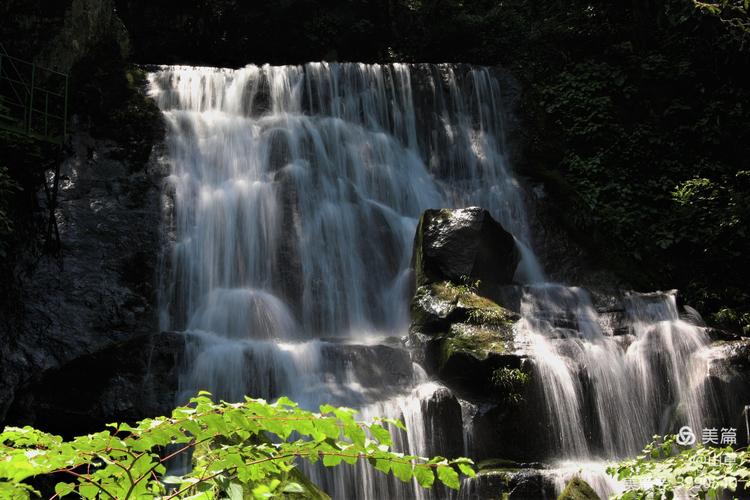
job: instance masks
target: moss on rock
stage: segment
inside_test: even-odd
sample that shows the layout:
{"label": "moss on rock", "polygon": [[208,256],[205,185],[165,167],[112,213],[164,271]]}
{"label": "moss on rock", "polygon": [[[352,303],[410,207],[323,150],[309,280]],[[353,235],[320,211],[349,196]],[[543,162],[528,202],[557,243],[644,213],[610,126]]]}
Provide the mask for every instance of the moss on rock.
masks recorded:
{"label": "moss on rock", "polygon": [[558,497],[558,500],[600,500],[600,498],[590,485],[580,477],[576,476],[569,481],[562,492]]}
{"label": "moss on rock", "polygon": [[513,349],[512,332],[507,329],[479,326],[463,323],[451,324],[450,335],[443,339],[442,364],[446,363],[451,357],[459,353],[469,355],[479,360],[485,360],[492,354],[503,354]]}
{"label": "moss on rock", "polygon": [[421,286],[417,290],[412,305],[412,312],[413,326],[424,333],[447,333],[453,323],[464,322],[479,326],[508,327],[519,317],[514,313],[500,306],[491,300],[478,294],[474,288],[468,285],[458,285],[450,281],[443,281]]}

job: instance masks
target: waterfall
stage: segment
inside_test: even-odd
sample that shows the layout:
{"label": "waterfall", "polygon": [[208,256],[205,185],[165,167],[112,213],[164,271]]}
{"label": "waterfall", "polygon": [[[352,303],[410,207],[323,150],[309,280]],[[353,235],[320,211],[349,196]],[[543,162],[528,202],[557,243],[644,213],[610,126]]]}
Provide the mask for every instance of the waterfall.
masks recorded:
{"label": "waterfall", "polygon": [[[171,167],[165,231],[171,242],[162,275],[161,328],[184,331],[188,339],[186,369],[180,381],[181,400],[204,388],[226,400],[239,400],[245,395],[270,399],[285,395],[312,409],[323,402],[359,408],[364,417],[379,415],[403,419],[410,432],[393,436],[398,450],[419,455],[450,454],[445,436],[453,433],[460,439],[458,453],[469,453],[478,446],[471,423],[479,408],[467,400],[455,404],[455,429],[439,428],[427,409],[442,398],[448,389],[428,379],[399,339],[408,329],[412,245],[418,218],[426,208],[482,206],[514,235],[522,259],[515,280],[524,283],[517,334],[530,353],[543,402],[543,418],[550,426],[549,460],[561,462],[548,472],[559,487],[575,472],[570,463],[593,463],[586,475],[602,495],[618,487],[603,475],[602,460],[633,456],[656,433],[671,433],[684,424],[699,429],[714,398],[705,383],[708,370],[707,339],[700,328],[679,319],[674,293],[630,294],[623,298],[626,333],[615,331],[582,288],[547,283],[533,250],[521,189],[508,164],[500,83],[490,69],[459,65],[383,65],[311,63],[303,66],[248,66],[238,70],[195,67],[163,67],[150,74],[150,93],[163,111],[168,125],[167,159]],[[376,473],[366,464],[326,471],[306,465],[305,472],[337,498],[435,498],[448,493],[422,490]]]}
{"label": "waterfall", "polygon": [[[185,331],[188,336],[187,368],[180,381],[181,399],[203,388],[224,399],[236,400],[246,395],[273,399],[283,394],[312,409],[322,402],[358,407],[364,417],[379,415],[404,419],[409,434],[393,436],[398,449],[420,455],[447,453],[427,409],[447,389],[427,379],[397,338],[406,334],[409,321],[408,303],[413,280],[410,264],[417,219],[426,208],[478,205],[486,208],[514,234],[524,260],[517,273],[522,279],[541,281],[541,270],[531,249],[522,193],[507,164],[500,85],[490,69],[458,65],[381,65],[312,63],[302,66],[248,66],[238,70],[192,67],[164,67],[150,74],[150,93],[164,113],[168,126],[169,200],[165,229],[172,239],[162,276],[161,307],[162,329]],[[307,467],[307,473],[338,498],[429,497],[437,494],[382,476],[365,464],[330,472]],[[457,404],[456,426],[460,428],[460,408]]]}
{"label": "waterfall", "polygon": [[675,433],[683,424],[701,430],[706,415],[717,402],[706,383],[709,370],[708,340],[702,329],[679,319],[674,293],[630,294],[624,297],[628,334],[615,336],[599,318],[587,292],[583,289],[552,284],[525,287],[520,327],[534,353],[539,382],[543,387],[548,413],[557,438],[557,455],[569,459],[586,460],[593,456],[609,459],[635,455],[656,434]]}

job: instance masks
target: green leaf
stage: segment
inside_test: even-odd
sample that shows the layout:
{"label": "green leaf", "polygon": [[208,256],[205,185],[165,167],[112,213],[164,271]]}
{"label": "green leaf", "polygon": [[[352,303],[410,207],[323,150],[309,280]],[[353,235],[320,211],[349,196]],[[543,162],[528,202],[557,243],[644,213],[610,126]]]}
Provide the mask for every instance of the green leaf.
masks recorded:
{"label": "green leaf", "polygon": [[230,500],[243,500],[244,494],[243,488],[241,484],[235,482],[231,482],[225,490],[225,492]]}
{"label": "green leaf", "polygon": [[78,489],[79,494],[84,498],[91,499],[95,499],[101,492],[102,494],[101,488],[95,485],[86,483],[80,485]]}
{"label": "green leaf", "polygon": [[391,469],[391,464],[393,463],[389,460],[380,458],[376,458],[378,459],[375,459],[374,467],[378,470],[382,472],[387,474]]}
{"label": "green leaf", "polygon": [[413,471],[412,464],[399,461],[393,461],[391,465],[391,469],[395,477],[404,482],[410,481],[413,476]]}
{"label": "green leaf", "polygon": [[463,474],[470,478],[474,478],[476,475],[474,468],[470,465],[466,463],[461,462],[457,462],[456,464],[461,472]]}
{"label": "green leaf", "polygon": [[74,484],[61,482],[55,485],[55,492],[59,497],[63,497],[73,492],[75,488]]}
{"label": "green leaf", "polygon": [[329,467],[331,467],[336,466],[340,464],[342,460],[342,457],[337,455],[324,455],[322,462],[323,462],[324,466]]}
{"label": "green leaf", "polygon": [[305,493],[305,489],[298,483],[294,482],[289,482],[291,483],[286,483],[282,490],[283,493],[288,493],[301,494]]}
{"label": "green leaf", "polygon": [[414,475],[419,485],[424,488],[431,488],[435,478],[433,468],[428,466],[416,466],[414,469]]}
{"label": "green leaf", "polygon": [[377,424],[373,424],[368,428],[373,437],[383,444],[390,445],[392,444],[392,441],[390,433],[388,430]]}
{"label": "green leaf", "polygon": [[438,479],[446,486],[452,489],[458,490],[460,486],[460,483],[458,474],[453,467],[445,465],[437,466],[437,471]]}

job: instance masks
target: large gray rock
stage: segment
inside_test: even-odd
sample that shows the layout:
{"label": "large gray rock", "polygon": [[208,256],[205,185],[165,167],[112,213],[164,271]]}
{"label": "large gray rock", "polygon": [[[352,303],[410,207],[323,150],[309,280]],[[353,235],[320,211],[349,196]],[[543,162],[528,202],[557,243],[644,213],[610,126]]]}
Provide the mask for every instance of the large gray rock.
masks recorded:
{"label": "large gray rock", "polygon": [[477,207],[454,209],[426,210],[421,217],[415,240],[414,257],[417,286],[446,280],[460,283],[468,281],[472,283],[479,281],[480,289],[488,289],[511,283],[517,266],[520,260],[513,236],[491,217],[488,211]]}

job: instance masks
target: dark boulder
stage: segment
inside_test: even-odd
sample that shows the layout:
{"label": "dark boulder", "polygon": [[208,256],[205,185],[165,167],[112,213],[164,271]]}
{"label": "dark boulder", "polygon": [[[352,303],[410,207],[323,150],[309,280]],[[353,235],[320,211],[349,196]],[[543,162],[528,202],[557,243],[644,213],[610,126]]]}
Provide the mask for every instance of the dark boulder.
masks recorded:
{"label": "dark boulder", "polygon": [[[711,400],[710,410],[707,419],[714,426],[733,427],[739,429],[745,429],[746,421],[744,413],[745,407],[750,401],[750,339],[743,338],[738,340],[714,342],[710,347],[710,355],[709,375],[705,382],[705,389]],[[737,433],[738,446],[748,446],[746,433]]]}
{"label": "dark boulder", "polygon": [[554,500],[556,496],[555,482],[545,469],[504,467],[481,468],[480,463],[480,470],[476,477],[468,481],[462,488],[461,498],[475,500],[493,499],[525,499]]}
{"label": "dark boulder", "polygon": [[430,439],[430,443],[433,449],[429,450],[429,454],[450,457],[462,456],[464,448],[463,436],[460,430],[462,426],[462,412],[460,404],[455,396],[445,387],[440,386],[427,398],[422,401],[423,412],[425,416],[425,430]]}
{"label": "dark boulder", "polygon": [[413,261],[415,265],[417,286],[446,280],[458,283],[466,282],[475,283],[479,281],[480,290],[488,289],[512,283],[515,271],[520,259],[513,236],[491,217],[488,211],[477,207],[454,209],[426,210],[420,220],[415,240]]}
{"label": "dark boulder", "polygon": [[131,422],[158,415],[169,414],[175,405],[179,372],[185,344],[184,334],[165,332],[160,334],[141,335],[99,351],[77,358],[62,366],[45,372],[40,379],[20,389],[7,417],[7,424],[29,425],[66,436],[70,436],[102,430],[106,423],[121,421]]}

